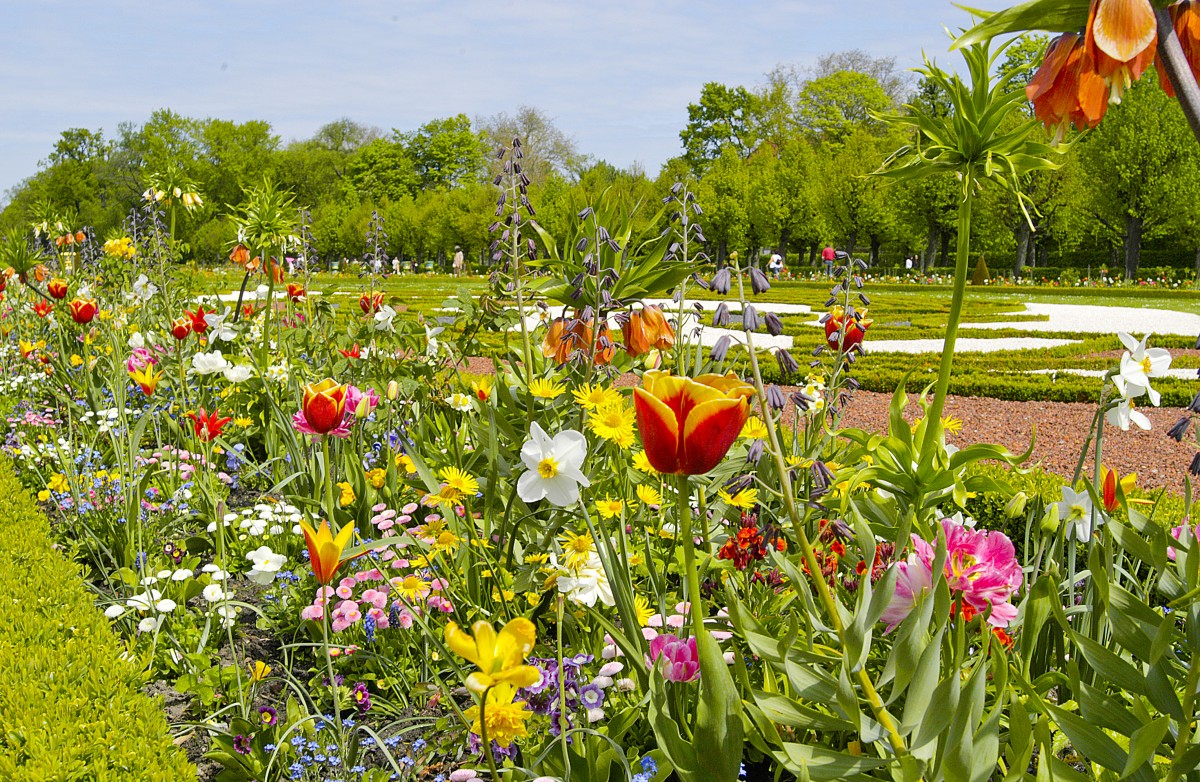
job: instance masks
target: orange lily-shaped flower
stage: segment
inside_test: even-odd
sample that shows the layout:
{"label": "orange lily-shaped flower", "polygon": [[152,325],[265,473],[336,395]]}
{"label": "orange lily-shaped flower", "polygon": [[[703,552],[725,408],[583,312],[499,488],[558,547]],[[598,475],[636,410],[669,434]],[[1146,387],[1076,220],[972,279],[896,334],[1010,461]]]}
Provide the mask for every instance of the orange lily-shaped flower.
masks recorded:
{"label": "orange lily-shaped flower", "polygon": [[230,254],[230,261],[237,265],[245,267],[250,260],[250,252],[243,244],[237,244]]}
{"label": "orange lily-shaped flower", "polygon": [[1146,504],[1153,504],[1152,500],[1131,498],[1127,496],[1136,486],[1137,477],[1135,472],[1119,477],[1116,471],[1102,466],[1101,471],[1101,497],[1105,510],[1111,513],[1117,510],[1121,505],[1117,490],[1119,484],[1121,492],[1121,497],[1125,499],[1127,503]]}
{"label": "orange lily-shaped flower", "polygon": [[39,316],[44,318],[52,312],[53,306],[51,303],[44,300],[40,300],[33,304],[33,311]]}
{"label": "orange lily-shaped flower", "polygon": [[317,581],[323,586],[331,583],[342,564],[355,558],[353,557],[343,559],[342,555],[354,532],[354,524],[348,523],[341,528],[335,537],[332,533],[327,520],[323,520],[315,531],[304,519],[300,523],[310,557],[310,564]]}
{"label": "orange lily-shaped flower", "polygon": [[[556,318],[551,322],[542,346],[542,355],[548,358],[552,356],[559,365],[566,363],[577,350],[587,351],[591,348],[593,337],[593,322],[575,318]],[[607,325],[601,325],[596,338],[595,363],[602,366],[609,364],[615,354],[616,346],[611,341],[610,333]]]}
{"label": "orange lily-shaped flower", "polygon": [[469,691],[479,694],[502,682],[507,682],[519,688],[532,686],[539,681],[541,674],[536,668],[524,664],[525,657],[532,650],[536,635],[536,627],[529,619],[517,618],[510,621],[497,633],[489,622],[483,621],[475,622],[472,627],[473,636],[460,629],[456,623],[450,621],[444,631],[445,642],[452,651],[476,665],[480,669],[470,674],[465,683]]}
{"label": "orange lily-shaped flower", "polygon": [[1093,60],[1096,71],[1110,86],[1111,102],[1119,103],[1125,90],[1138,79],[1155,58],[1155,46],[1157,39],[1157,22],[1150,0],[1093,0],[1089,13],[1085,42],[1087,52]]}
{"label": "orange lily-shaped flower", "polygon": [[[1185,0],[1171,6],[1170,10],[1173,26],[1191,70],[1194,78],[1200,81],[1200,7],[1195,0]],[[1155,65],[1161,87],[1168,96],[1174,97],[1175,93],[1160,58],[1156,56]]]}
{"label": "orange lily-shaped flower", "polygon": [[143,392],[147,397],[152,396],[164,374],[162,371],[155,373],[152,364],[149,364],[137,370],[133,370],[129,372],[130,379],[137,383]]}
{"label": "orange lily-shaped flower", "polygon": [[1042,65],[1026,89],[1027,98],[1033,103],[1036,116],[1041,120],[1048,130],[1054,132],[1056,141],[1060,140],[1071,123],[1081,130],[1093,128],[1101,121],[1107,109],[1107,88],[1103,78],[1095,70],[1094,63],[1078,33],[1066,33],[1050,43]]}
{"label": "orange lily-shaped flower", "polygon": [[658,306],[646,304],[640,312],[631,312],[622,327],[626,352],[632,357],[638,357],[652,349],[667,350],[675,345],[675,333]]}
{"label": "orange lily-shaped flower", "polygon": [[220,418],[218,407],[214,408],[210,415],[201,407],[198,413],[194,412],[187,414],[193,420],[194,432],[197,438],[204,442],[209,442],[220,436],[225,425],[231,421],[231,417]]}
{"label": "orange lily-shaped flower", "polygon": [[635,389],[635,407],[639,430],[647,459],[657,472],[665,474],[696,475],[705,474],[717,466],[739,435],[749,416],[749,400],[755,389],[731,373],[725,376],[706,374],[694,379],[673,376],[666,372],[651,370],[643,375],[643,387]]}

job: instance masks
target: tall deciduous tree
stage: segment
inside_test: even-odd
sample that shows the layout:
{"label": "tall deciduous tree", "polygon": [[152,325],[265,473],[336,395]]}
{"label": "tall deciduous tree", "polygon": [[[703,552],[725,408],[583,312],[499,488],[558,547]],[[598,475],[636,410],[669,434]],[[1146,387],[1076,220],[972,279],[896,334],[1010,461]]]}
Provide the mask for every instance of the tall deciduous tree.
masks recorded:
{"label": "tall deciduous tree", "polygon": [[756,123],[757,101],[756,96],[742,86],[733,87],[710,81],[703,86],[699,102],[688,105],[688,124],[680,134],[685,152],[684,157],[696,172],[703,171],[707,164],[723,154],[724,148],[730,148],[741,158],[747,158],[757,145]]}
{"label": "tall deciduous tree", "polygon": [[394,138],[403,144],[412,160],[422,189],[450,188],[476,181],[482,176],[486,169],[489,148],[485,134],[474,129],[469,118],[461,113],[455,116],[429,121],[415,131],[405,133],[393,131]]}

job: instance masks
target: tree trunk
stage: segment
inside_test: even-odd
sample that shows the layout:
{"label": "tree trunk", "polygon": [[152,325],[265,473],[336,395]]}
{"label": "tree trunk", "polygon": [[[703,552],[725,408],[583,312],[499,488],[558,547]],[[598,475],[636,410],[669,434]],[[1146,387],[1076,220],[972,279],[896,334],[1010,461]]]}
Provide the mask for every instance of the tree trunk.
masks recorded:
{"label": "tree trunk", "polygon": [[1126,216],[1126,229],[1124,243],[1124,260],[1126,281],[1135,279],[1140,261],[1140,256],[1143,226],[1143,219],[1139,217]]}
{"label": "tree trunk", "polygon": [[1013,268],[1014,276],[1019,276],[1025,265],[1027,256],[1029,252],[1032,236],[1032,232],[1027,221],[1021,219],[1015,232],[1016,236],[1017,248],[1015,263]]}
{"label": "tree trunk", "polygon": [[926,274],[934,264],[933,260],[936,252],[939,245],[941,232],[940,227],[934,224],[930,228],[926,250],[922,257],[922,266],[921,271]]}
{"label": "tree trunk", "polygon": [[950,265],[948,256],[950,240],[950,232],[942,230],[940,234],[941,241],[940,252],[940,262],[941,266],[946,267]]}
{"label": "tree trunk", "polygon": [[876,266],[879,260],[879,255],[881,244],[881,242],[878,235],[872,234],[870,237],[870,249],[869,266],[873,267]]}
{"label": "tree trunk", "polygon": [[850,233],[847,241],[846,250],[849,256],[853,257],[857,238],[857,231]]}
{"label": "tree trunk", "polygon": [[778,245],[775,252],[780,255],[786,264],[787,251],[790,240],[790,229],[784,228],[781,232]]}
{"label": "tree trunk", "polygon": [[1197,247],[1196,254],[1194,264],[1195,271],[1197,278],[1200,278],[1200,247]]}

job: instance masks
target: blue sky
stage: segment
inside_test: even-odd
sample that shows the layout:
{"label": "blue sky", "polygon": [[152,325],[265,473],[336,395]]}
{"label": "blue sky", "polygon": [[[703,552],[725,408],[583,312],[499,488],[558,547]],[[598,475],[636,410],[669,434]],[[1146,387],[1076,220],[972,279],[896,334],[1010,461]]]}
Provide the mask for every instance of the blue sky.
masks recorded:
{"label": "blue sky", "polygon": [[947,61],[944,26],[962,27],[968,18],[947,0],[691,0],[612,0],[584,3],[563,0],[396,0],[392,2],[150,1],[145,0],[4,2],[0,18],[0,194],[34,172],[62,130],[69,127],[104,128],[109,136],[122,119],[141,123],[157,108],[168,107],[187,116],[268,120],[285,141],[310,136],[322,123],[345,116],[380,128],[412,129],[432,118],[460,113],[482,117],[528,104],[540,108],[587,153],[622,167],[638,161],[651,173],[679,150],[678,132],[686,122],[686,108],[706,81],[754,85],[777,63],[811,64],[821,53],[852,48],[895,57],[902,68],[919,64],[922,49]]}

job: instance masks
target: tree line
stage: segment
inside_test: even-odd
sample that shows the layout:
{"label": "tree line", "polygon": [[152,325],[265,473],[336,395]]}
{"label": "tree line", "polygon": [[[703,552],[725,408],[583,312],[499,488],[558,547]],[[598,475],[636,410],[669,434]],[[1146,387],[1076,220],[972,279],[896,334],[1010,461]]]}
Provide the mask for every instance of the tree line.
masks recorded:
{"label": "tree line", "polygon": [[[57,218],[73,229],[90,227],[100,239],[117,234],[154,174],[174,167],[195,184],[204,205],[180,216],[177,233],[188,256],[211,262],[226,256],[237,235],[230,215],[249,188],[269,179],[306,209],[318,259],[361,258],[371,251],[372,224],[382,227],[386,254],[407,260],[444,262],[459,247],[469,258],[485,262],[497,197],[495,148],[521,137],[536,219],[553,235],[565,235],[577,211],[604,198],[647,225],[671,183],[692,178],[715,261],[736,250],[753,258],[761,251],[779,252],[793,269],[816,263],[820,248],[827,243],[886,267],[918,255],[922,269],[943,265],[954,240],[957,188],[949,178],[895,185],[867,176],[908,140],[885,117],[916,104],[935,111],[949,111],[948,103],[931,84],[910,79],[892,60],[852,50],[826,55],[807,71],[783,64],[753,85],[706,84],[688,109],[679,156],[668,160],[654,177],[637,167],[619,168],[585,154],[543,111],[532,107],[473,120],[464,114],[432,120],[417,128],[386,131],[343,118],[324,125],[310,138],[284,143],[267,122],[188,118],[163,108],[141,124],[123,122],[112,133],[75,127],[64,131],[34,174],[10,190],[0,218],[0,230]],[[1200,266],[1200,156],[1181,111],[1152,77],[1132,85],[1132,98],[1113,108],[1098,130],[1075,138],[1060,170],[1031,176],[1023,185],[1034,206],[1031,226],[1015,201],[998,193],[983,192],[971,247],[994,270],[1037,266],[1110,267],[1133,278],[1146,255],[1150,265]],[[1011,47],[999,68],[1021,70],[1027,80],[1047,41],[1031,35]],[[1033,115],[1028,111],[1008,120],[1018,124]]]}

